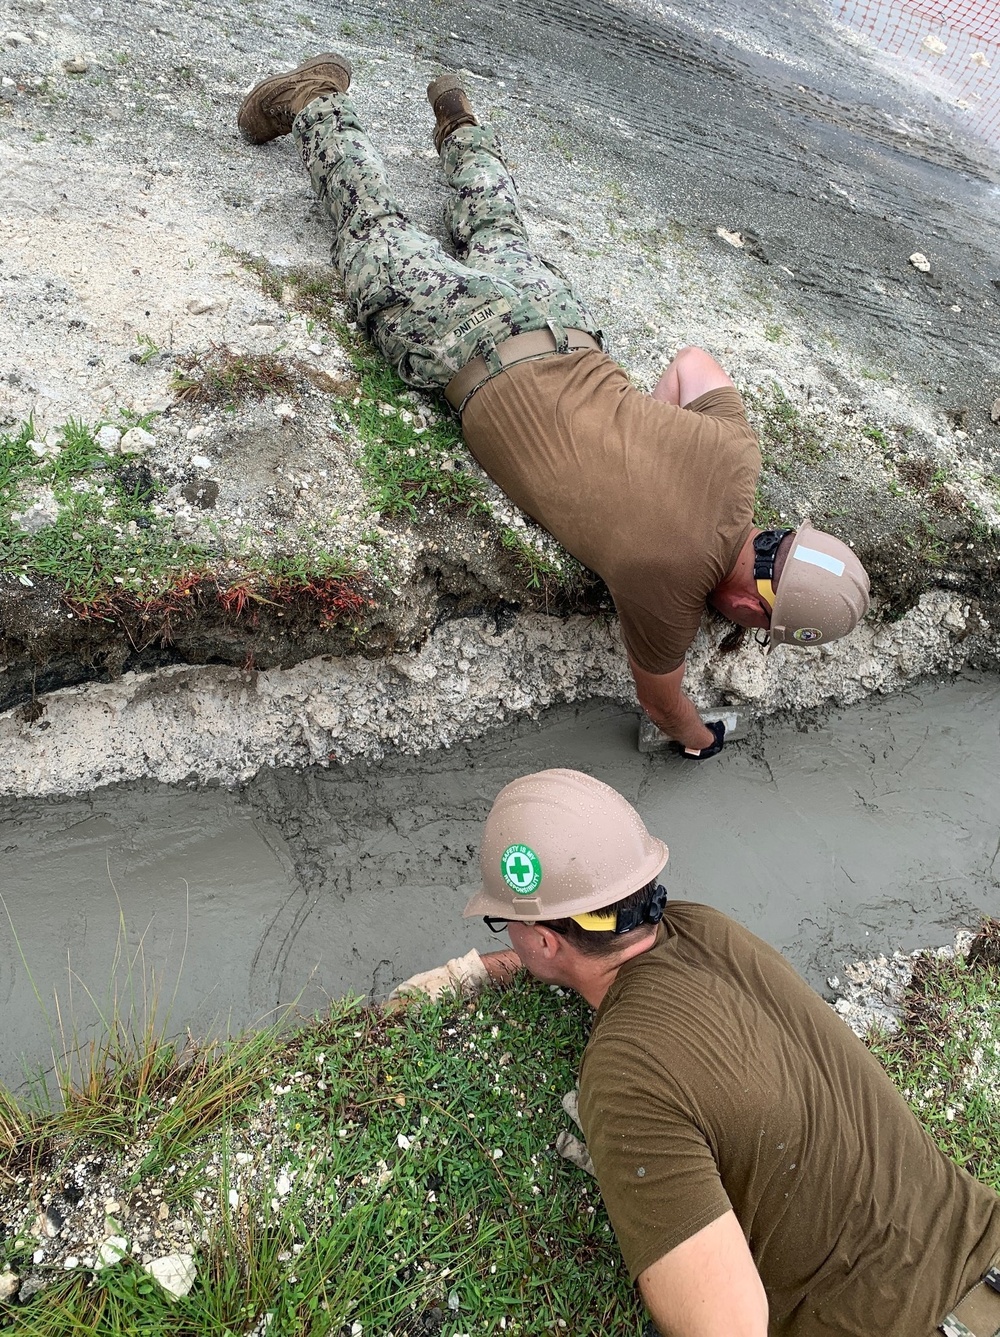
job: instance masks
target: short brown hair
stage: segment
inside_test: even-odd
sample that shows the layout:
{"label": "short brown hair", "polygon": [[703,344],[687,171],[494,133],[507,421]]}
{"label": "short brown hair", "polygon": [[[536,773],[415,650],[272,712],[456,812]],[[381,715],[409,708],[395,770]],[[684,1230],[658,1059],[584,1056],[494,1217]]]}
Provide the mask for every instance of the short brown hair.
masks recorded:
{"label": "short brown hair", "polygon": [[[615,934],[613,930],[603,931],[587,930],[570,918],[535,921],[539,926],[546,927],[564,937],[585,955],[597,956],[614,954],[633,943],[649,929],[656,925],[644,923],[622,934]],[[637,909],[645,905],[653,894],[657,884],[656,879],[614,903],[593,912],[604,915],[617,915],[618,911]]]}

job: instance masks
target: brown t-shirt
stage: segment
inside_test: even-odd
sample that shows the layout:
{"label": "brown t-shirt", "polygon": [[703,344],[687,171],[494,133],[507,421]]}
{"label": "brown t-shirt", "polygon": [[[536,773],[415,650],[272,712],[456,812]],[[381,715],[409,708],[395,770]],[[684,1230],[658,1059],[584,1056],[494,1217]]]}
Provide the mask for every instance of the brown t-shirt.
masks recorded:
{"label": "brown t-shirt", "polygon": [[544,526],[572,555],[604,579],[615,601],[625,645],[636,665],[652,674],[666,673],[680,666],[697,632],[709,593],[728,574],[750,529],[761,454],[735,389],[710,391],[682,409],[635,390],[619,365],[602,353],[588,350],[521,363],[491,380],[474,395],[463,414],[463,435],[474,456],[514,503]]}
{"label": "brown t-shirt", "polygon": [[922,1129],[880,1065],[834,1012],[773,949],[726,916],[705,906],[677,902],[669,906],[656,946],[623,966],[599,1010],[581,1067],[580,1114],[604,1198],[632,1279],[677,1245],[732,1207],[742,1227],[768,1295],[770,1337],[929,1337],[960,1295],[980,1277],[1000,1248],[1000,1198],[946,1158]]}

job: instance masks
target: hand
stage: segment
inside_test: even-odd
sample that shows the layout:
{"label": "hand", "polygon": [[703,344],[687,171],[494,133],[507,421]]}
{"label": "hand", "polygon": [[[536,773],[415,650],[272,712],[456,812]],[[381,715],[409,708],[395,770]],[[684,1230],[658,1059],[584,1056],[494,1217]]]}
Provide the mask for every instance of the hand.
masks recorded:
{"label": "hand", "polygon": [[719,754],[724,746],[726,732],[724,723],[720,720],[718,721],[706,722],[705,726],[713,736],[715,741],[711,744],[699,750],[684,747],[680,742],[675,745],[677,751],[686,759],[698,761],[708,759]]}
{"label": "hand", "polygon": [[[591,1158],[584,1142],[569,1132],[563,1130],[556,1136],[555,1147],[558,1154],[585,1172],[596,1177],[596,1173]],[[561,1102],[565,1111],[582,1132],[578,1108],[578,1090],[574,1089],[563,1096]]]}
{"label": "hand", "polygon": [[387,1003],[394,1004],[420,994],[427,1000],[436,1001],[446,994],[469,997],[476,996],[489,981],[490,975],[477,951],[473,950],[462,957],[452,959],[442,966],[412,976],[397,986],[390,994]]}

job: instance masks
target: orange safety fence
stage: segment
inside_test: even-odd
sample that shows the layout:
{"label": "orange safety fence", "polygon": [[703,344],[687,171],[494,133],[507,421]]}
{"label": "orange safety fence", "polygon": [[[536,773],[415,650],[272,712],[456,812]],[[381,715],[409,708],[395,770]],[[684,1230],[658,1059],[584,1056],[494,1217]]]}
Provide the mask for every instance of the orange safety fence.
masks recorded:
{"label": "orange safety fence", "polygon": [[842,0],[837,16],[840,21],[871,38],[884,53],[898,59],[904,71],[920,79],[928,89],[961,116],[968,128],[1000,146],[1000,0]]}

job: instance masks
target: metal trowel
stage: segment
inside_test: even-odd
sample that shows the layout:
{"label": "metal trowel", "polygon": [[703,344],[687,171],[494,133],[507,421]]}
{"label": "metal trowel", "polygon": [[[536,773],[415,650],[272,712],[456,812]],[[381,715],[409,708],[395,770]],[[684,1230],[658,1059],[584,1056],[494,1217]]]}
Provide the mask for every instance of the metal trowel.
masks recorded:
{"label": "metal trowel", "polygon": [[[741,714],[730,708],[707,709],[700,712],[701,719],[706,723],[721,720],[725,726],[727,742],[744,737],[746,733],[746,716]],[[642,753],[652,753],[666,750],[673,741],[658,728],[644,712],[640,717],[638,737],[638,750]]]}

